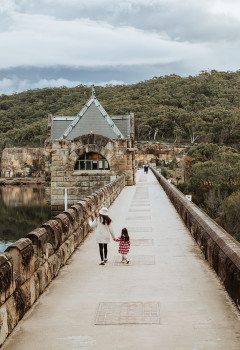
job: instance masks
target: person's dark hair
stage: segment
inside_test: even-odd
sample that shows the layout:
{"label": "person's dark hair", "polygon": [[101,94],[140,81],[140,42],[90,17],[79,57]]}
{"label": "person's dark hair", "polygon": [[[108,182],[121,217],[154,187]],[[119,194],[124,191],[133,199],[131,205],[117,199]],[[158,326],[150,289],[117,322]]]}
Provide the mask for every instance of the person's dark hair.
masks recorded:
{"label": "person's dark hair", "polygon": [[126,228],[123,228],[122,230],[121,239],[124,241],[129,241],[129,237],[128,232]]}
{"label": "person's dark hair", "polygon": [[111,221],[112,221],[109,216],[100,214],[100,222],[104,225],[110,225]]}

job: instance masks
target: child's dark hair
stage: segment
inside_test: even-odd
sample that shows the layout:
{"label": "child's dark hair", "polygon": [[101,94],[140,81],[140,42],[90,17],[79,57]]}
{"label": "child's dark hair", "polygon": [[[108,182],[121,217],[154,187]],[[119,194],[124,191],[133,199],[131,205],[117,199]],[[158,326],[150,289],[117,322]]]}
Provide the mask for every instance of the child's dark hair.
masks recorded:
{"label": "child's dark hair", "polygon": [[126,228],[123,228],[122,230],[121,239],[124,241],[129,241],[129,237],[128,232]]}
{"label": "child's dark hair", "polygon": [[112,220],[111,220],[109,216],[100,214],[100,219],[103,225],[107,224],[109,226]]}

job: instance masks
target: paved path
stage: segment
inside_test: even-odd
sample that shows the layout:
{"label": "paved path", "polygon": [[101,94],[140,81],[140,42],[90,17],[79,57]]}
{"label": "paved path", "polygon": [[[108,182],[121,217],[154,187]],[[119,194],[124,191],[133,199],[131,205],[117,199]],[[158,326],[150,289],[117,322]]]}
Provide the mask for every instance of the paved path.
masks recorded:
{"label": "paved path", "polygon": [[[70,264],[65,266],[57,277],[19,324],[4,345],[2,350],[76,350],[192,350],[240,350],[240,319],[238,313],[213,272],[208,266],[175,210],[151,172],[147,176],[139,171],[137,186],[126,187],[111,207],[110,213],[118,233],[123,226],[130,228],[132,243],[142,245],[131,245],[130,265],[123,265],[115,261],[118,244],[112,241],[109,246],[109,263],[105,266],[99,266],[98,248],[92,233],[72,256]],[[97,326],[95,322],[104,323]],[[127,321],[133,324],[123,324]],[[150,324],[140,324],[145,322]]]}

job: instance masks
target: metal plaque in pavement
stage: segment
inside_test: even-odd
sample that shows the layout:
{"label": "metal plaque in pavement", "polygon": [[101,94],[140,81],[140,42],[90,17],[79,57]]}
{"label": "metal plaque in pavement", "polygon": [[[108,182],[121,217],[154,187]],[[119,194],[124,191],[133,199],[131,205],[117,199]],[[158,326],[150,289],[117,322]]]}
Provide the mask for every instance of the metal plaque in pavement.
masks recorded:
{"label": "metal plaque in pavement", "polygon": [[160,324],[160,306],[158,302],[103,302],[99,304],[95,321],[95,325],[109,325],[132,324]]}

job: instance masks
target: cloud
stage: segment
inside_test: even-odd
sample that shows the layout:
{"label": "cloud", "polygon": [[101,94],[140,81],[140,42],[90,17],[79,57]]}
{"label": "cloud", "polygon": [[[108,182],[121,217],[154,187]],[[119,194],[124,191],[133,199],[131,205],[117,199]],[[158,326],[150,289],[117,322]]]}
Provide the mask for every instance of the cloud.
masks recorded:
{"label": "cloud", "polygon": [[209,12],[213,14],[213,15],[220,14],[230,18],[235,18],[239,19],[240,17],[240,4],[238,0],[223,1],[219,0],[221,1],[216,1],[211,4],[210,2],[209,6]]}
{"label": "cloud", "polygon": [[183,2],[178,0],[80,0],[46,0],[9,0],[13,8],[20,13],[32,15],[37,14],[48,15],[53,17],[57,20],[72,20],[88,18],[94,21],[101,21],[110,24],[115,27],[128,26],[155,32],[159,34],[165,33],[174,40],[177,39],[182,41],[197,42],[214,41],[223,39],[236,38],[236,33],[240,28],[240,24],[238,20],[240,15],[238,0],[200,0],[186,0]]}
{"label": "cloud", "polygon": [[[67,87],[71,88],[80,85],[85,85],[90,86],[95,83],[90,81],[88,83],[84,83],[79,81],[74,81],[62,78],[54,79],[46,80],[48,79],[41,79],[38,81],[33,82],[29,80],[25,79],[19,79],[16,77],[11,79],[9,78],[3,78],[0,82],[0,91],[4,91],[4,94],[11,94],[15,92],[21,92],[26,90],[35,89],[49,88],[60,87]],[[108,81],[101,81],[94,85],[97,86],[116,85],[124,85],[125,83],[123,81],[112,80]]]}
{"label": "cloud", "polygon": [[[88,82],[92,80],[92,74],[83,80],[79,74],[76,78],[60,73],[52,79],[45,75],[33,80],[23,76],[14,78],[14,74],[3,75],[3,71],[15,70],[21,67],[40,69],[63,67],[89,72],[94,69],[101,78],[98,82],[114,80],[128,82],[143,79],[150,78],[154,75],[175,73],[180,74],[196,74],[203,69],[235,70],[239,69],[239,49],[240,39],[238,34],[240,30],[240,6],[237,0],[187,0],[183,2],[179,0],[40,0],[0,0],[0,38],[1,46],[0,75],[2,86],[6,87],[14,81],[17,89],[46,80],[48,82],[64,79],[70,82],[76,82],[81,81]],[[135,70],[134,79],[127,78],[127,73],[130,69]],[[107,67],[111,67],[113,74],[109,74]],[[102,75],[103,71],[107,74],[106,78]],[[121,71],[123,77],[117,74]]]}
{"label": "cloud", "polygon": [[130,27],[115,27],[106,23],[93,21],[86,19],[78,19],[73,21],[57,20],[53,17],[41,15],[32,15],[15,13],[11,15],[12,19],[11,28],[7,31],[0,33],[1,49],[1,55],[0,68],[13,67],[17,65],[31,65],[42,66],[65,65],[82,66],[121,65],[144,64],[155,64],[171,62],[175,62],[185,59],[193,60],[200,55],[205,56],[209,56],[209,49],[203,44],[193,44],[186,42],[176,42],[158,34],[145,32],[141,30]]}
{"label": "cloud", "polygon": [[1,0],[0,13],[0,14],[5,13],[7,13],[13,11],[15,9],[16,9],[15,1],[13,0]]}

